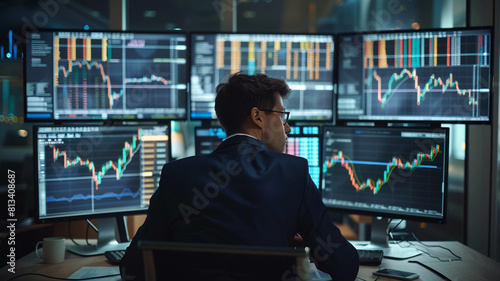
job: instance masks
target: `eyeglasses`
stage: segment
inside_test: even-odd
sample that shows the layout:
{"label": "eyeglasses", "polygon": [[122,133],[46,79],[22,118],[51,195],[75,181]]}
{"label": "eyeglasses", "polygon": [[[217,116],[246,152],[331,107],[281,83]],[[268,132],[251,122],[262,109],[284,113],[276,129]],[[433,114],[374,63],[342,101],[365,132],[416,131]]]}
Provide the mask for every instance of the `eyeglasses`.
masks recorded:
{"label": "eyeglasses", "polygon": [[263,109],[258,108],[259,110],[267,112],[280,113],[281,113],[280,119],[281,119],[283,125],[287,124],[290,114],[290,112],[286,111],[279,111],[275,110]]}

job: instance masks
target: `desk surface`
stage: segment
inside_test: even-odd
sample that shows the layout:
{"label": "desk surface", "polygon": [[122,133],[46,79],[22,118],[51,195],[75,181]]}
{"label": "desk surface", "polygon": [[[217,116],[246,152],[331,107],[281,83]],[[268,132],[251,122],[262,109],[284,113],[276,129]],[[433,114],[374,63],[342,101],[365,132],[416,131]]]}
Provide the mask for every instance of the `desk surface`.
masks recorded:
{"label": "desk surface", "polygon": [[[397,260],[384,258],[380,267],[385,267],[418,273],[421,277],[415,280],[497,280],[500,275],[500,263],[477,252],[458,242],[425,242],[425,244],[434,246],[441,245],[448,248],[463,259],[460,261],[442,262],[424,253],[416,257],[405,260]],[[69,276],[82,267],[95,267],[104,266],[108,267],[113,266],[108,263],[103,255],[87,257],[83,257],[67,252],[65,262],[58,264],[44,264],[33,252],[22,258],[16,261],[14,274],[8,271],[9,265],[2,267],[0,271],[0,280],[8,280],[13,277],[26,273],[36,273],[65,278]],[[454,257],[448,251],[441,248],[433,247],[428,247],[416,243],[414,246],[420,249],[443,259],[450,259]],[[376,266],[361,266],[358,277],[367,280],[373,280],[377,279],[371,273],[379,268]],[[15,279],[16,281],[33,280],[33,276],[28,276]],[[429,268],[434,268],[447,278],[443,277]],[[378,281],[389,280],[395,280],[379,277]],[[401,246],[412,246],[408,244],[401,244]]]}

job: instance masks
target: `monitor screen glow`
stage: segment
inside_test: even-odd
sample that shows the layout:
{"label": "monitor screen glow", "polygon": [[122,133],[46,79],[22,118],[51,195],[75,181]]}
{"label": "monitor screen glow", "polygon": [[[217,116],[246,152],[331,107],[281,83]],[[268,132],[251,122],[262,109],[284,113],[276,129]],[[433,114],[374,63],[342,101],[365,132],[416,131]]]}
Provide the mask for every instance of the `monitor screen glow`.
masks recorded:
{"label": "monitor screen glow", "polygon": [[[308,160],[309,172],[313,181],[319,189],[321,176],[321,161],[320,148],[321,150],[320,140],[321,128],[318,126],[311,126],[305,125],[303,126],[291,126],[291,130],[288,135],[287,142],[285,149],[285,153],[296,156],[302,157]],[[226,136],[224,130],[220,127],[205,127],[195,127],[195,147],[196,155],[207,155],[213,151],[225,140]]]}
{"label": "monitor screen glow", "polygon": [[448,128],[388,128],[366,127],[339,127],[327,126],[323,128],[324,137],[323,170],[323,179],[322,194],[325,205],[348,213],[365,214],[390,218],[408,218],[417,220],[437,222],[444,222],[446,217],[447,172],[448,166]]}
{"label": "monitor screen glow", "polygon": [[160,173],[163,165],[170,160],[170,136],[169,125],[152,125],[130,126],[67,126],[35,127],[35,144],[37,187],[37,220],[42,222],[54,220],[66,220],[109,216],[114,214],[125,215],[129,213],[145,213],[149,205],[149,199],[156,189],[159,183]]}
{"label": "monitor screen glow", "polygon": [[491,108],[492,56],[492,35],[490,29],[472,28],[470,29],[454,29],[399,31],[372,33],[345,34],[338,37],[338,72],[337,121],[364,121],[478,123],[486,123],[490,121]]}
{"label": "monitor screen glow", "polygon": [[187,35],[182,33],[159,33],[76,31],[50,31],[27,32],[25,68],[26,115],[27,121],[88,121],[114,119],[121,120],[170,120],[187,118]]}
{"label": "monitor screen glow", "polygon": [[231,74],[238,72],[251,75],[258,73],[262,73],[274,78],[286,80],[292,91],[284,106],[291,112],[290,121],[332,121],[334,117],[334,71],[334,35],[306,34],[253,34],[231,33],[191,33],[191,66],[190,81],[191,119],[216,119],[214,108],[216,86]]}

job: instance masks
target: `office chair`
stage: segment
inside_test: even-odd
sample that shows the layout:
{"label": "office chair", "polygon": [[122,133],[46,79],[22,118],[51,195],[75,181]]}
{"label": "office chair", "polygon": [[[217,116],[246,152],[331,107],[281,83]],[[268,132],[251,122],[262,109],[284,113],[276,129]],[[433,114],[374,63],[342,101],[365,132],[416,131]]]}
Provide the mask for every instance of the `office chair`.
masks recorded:
{"label": "office chair", "polygon": [[[279,280],[311,280],[311,272],[309,258],[309,248],[293,248],[261,247],[238,245],[206,244],[148,241],[138,241],[138,246],[142,251],[144,259],[145,273],[146,280],[151,281],[162,280],[170,277],[174,280],[265,280],[268,276],[270,280],[277,280],[273,278],[279,276]],[[159,275],[159,271],[164,271],[173,261],[178,263],[172,266],[175,270],[183,272],[171,273],[171,268]],[[195,270],[201,266],[202,275],[196,275]],[[273,271],[279,274],[272,277],[268,273]],[[230,272],[223,265],[228,265]],[[217,269],[221,264],[223,269]],[[286,268],[281,266],[287,264]],[[255,279],[256,275],[260,279]]]}

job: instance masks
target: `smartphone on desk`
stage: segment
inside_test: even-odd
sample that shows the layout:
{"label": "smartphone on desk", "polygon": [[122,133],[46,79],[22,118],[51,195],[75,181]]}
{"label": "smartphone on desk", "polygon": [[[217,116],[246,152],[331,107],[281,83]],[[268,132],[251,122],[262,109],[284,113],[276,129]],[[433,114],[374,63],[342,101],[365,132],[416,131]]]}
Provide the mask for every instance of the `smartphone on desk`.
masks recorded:
{"label": "smartphone on desk", "polygon": [[385,277],[392,278],[400,280],[413,280],[419,278],[419,275],[415,273],[398,270],[387,268],[381,268],[377,271],[373,271],[373,275]]}

